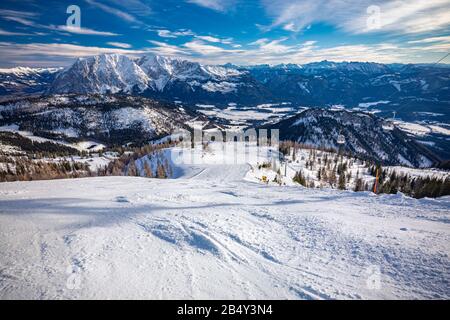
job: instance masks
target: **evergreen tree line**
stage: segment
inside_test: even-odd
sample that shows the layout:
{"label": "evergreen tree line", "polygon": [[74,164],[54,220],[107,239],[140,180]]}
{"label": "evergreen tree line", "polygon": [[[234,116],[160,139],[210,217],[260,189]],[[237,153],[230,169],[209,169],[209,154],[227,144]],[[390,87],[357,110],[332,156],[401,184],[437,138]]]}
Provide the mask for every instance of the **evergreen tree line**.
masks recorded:
{"label": "evergreen tree line", "polygon": [[[343,190],[347,189],[347,183],[350,183],[352,176],[348,169],[356,160],[356,158],[344,160],[343,155],[334,154],[329,151],[310,149],[309,152],[309,158],[307,159],[302,158],[301,160],[305,160],[305,167],[312,171],[317,169],[317,181],[322,185],[327,185],[333,188],[337,188]],[[298,183],[306,187],[315,187],[314,181],[310,180],[300,171],[294,175],[293,181]],[[359,191],[368,190],[369,186],[363,183],[361,178],[360,184],[358,187],[362,190],[356,190]],[[294,147],[292,154],[293,160],[295,161],[298,150]],[[359,179],[359,173],[358,171],[356,179]]]}
{"label": "evergreen tree line", "polygon": [[3,168],[0,171],[0,182],[21,181],[44,180],[68,178],[75,178],[92,176],[96,174],[91,171],[87,163],[75,162],[66,160],[62,160],[57,162],[41,161],[30,160],[26,157],[19,157],[7,162],[2,163]]}
{"label": "evergreen tree line", "polygon": [[[44,153],[50,158],[45,158],[43,153],[38,155],[42,157],[37,158],[35,154],[29,154],[21,156],[16,156],[0,155],[0,182],[20,181],[43,180],[73,178],[101,176],[140,176],[154,178],[167,178],[172,176],[172,170],[167,159],[163,159],[157,151],[174,145],[168,142],[155,145],[146,145],[138,148],[118,147],[111,150],[120,154],[119,158],[112,161],[106,166],[101,167],[97,170],[91,170],[88,163],[84,162],[79,162],[65,158],[63,159],[48,160],[53,159],[57,156],[52,153]],[[152,157],[156,157],[156,167],[152,169],[149,164]],[[143,159],[138,162],[142,164],[142,170],[138,170],[136,163],[138,159]],[[88,157],[88,152],[83,152],[79,154],[83,157]],[[144,161],[146,156],[148,161]],[[102,152],[98,155],[101,156]]]}
{"label": "evergreen tree line", "polygon": [[421,198],[428,197],[433,198],[450,195],[450,176],[440,178],[427,176],[425,177],[413,177],[407,174],[399,174],[394,171],[390,172],[386,169],[384,169],[379,165],[374,165],[369,168],[369,173],[376,178],[377,168],[379,171],[379,179],[377,193],[396,194],[394,193],[401,192],[415,198]]}
{"label": "evergreen tree line", "polygon": [[[172,143],[168,142],[156,145],[146,145],[142,147],[134,148],[133,152],[125,152],[118,158],[109,163],[106,167],[99,169],[98,174],[104,176],[139,176],[143,177],[164,179],[172,176],[173,172],[168,160],[163,157],[160,151],[173,145]],[[152,168],[151,163],[156,164],[155,168]]]}
{"label": "evergreen tree line", "polygon": [[[344,158],[342,154],[338,154],[328,153],[329,151],[309,149],[309,156],[306,160],[303,156],[301,160],[305,161],[305,169],[317,172],[316,180],[321,186],[325,184],[333,188],[337,188],[343,190],[348,189],[348,185],[351,183],[353,191],[374,191],[376,181],[370,182],[360,176],[359,169],[356,174],[348,171],[356,161],[360,161],[367,169],[367,171],[372,177],[377,177],[377,169],[379,174],[376,193],[394,194],[400,192],[412,197],[417,198],[429,197],[432,198],[450,195],[450,175],[443,177],[420,176],[416,177],[405,174],[400,174],[392,170],[383,169],[380,164],[378,165],[354,158]],[[301,169],[293,176],[293,181],[305,187],[315,187],[316,185]],[[299,145],[294,143],[286,143],[286,149],[284,152],[288,155],[292,155],[293,161],[297,158]]]}

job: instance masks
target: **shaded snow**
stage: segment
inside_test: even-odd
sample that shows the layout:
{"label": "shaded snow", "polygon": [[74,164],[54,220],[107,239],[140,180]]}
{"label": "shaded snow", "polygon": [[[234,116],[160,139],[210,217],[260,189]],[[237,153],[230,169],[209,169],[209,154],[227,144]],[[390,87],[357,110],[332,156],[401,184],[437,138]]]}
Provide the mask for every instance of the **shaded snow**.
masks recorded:
{"label": "shaded snow", "polygon": [[[414,200],[400,195],[374,196],[368,193],[273,186],[242,180],[250,166],[244,163],[220,164],[215,148],[200,164],[179,164],[178,180],[162,180],[131,177],[113,177],[6,183],[0,184],[0,299],[17,298],[47,299],[58,298],[149,298],[244,299],[248,298],[295,299],[450,298],[448,283],[450,279],[450,226],[450,198]],[[380,288],[367,285],[373,269],[380,269]]]}

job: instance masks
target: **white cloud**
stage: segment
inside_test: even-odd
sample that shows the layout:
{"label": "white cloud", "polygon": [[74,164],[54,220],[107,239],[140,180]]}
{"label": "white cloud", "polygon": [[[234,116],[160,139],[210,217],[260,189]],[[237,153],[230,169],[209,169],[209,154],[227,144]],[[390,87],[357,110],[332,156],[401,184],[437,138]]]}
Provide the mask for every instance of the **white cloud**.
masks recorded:
{"label": "white cloud", "polygon": [[450,36],[441,36],[437,37],[430,37],[418,40],[408,41],[408,43],[426,43],[443,42],[449,42],[450,44]]}
{"label": "white cloud", "polygon": [[29,36],[33,34],[28,33],[14,32],[5,30],[0,28],[0,35],[7,36]]}
{"label": "white cloud", "polygon": [[38,14],[34,12],[20,11],[5,9],[0,9],[0,16],[12,16],[29,17],[33,17],[38,16]]}
{"label": "white cloud", "polygon": [[312,46],[318,42],[316,41],[307,41],[302,44],[304,46]]}
{"label": "white cloud", "polygon": [[[385,32],[407,34],[430,32],[438,30],[444,30],[450,26],[450,0],[410,0],[406,1],[394,0],[380,0],[376,2],[369,0],[352,1],[336,0],[261,0],[268,15],[274,19],[271,27],[280,27],[286,30],[297,32],[315,23],[327,23],[354,34],[372,32]],[[369,18],[377,16],[372,12],[366,10],[373,5],[379,6],[380,11],[378,28],[372,28],[368,22]]]}
{"label": "white cloud", "polygon": [[126,49],[128,49],[132,47],[130,44],[119,42],[107,42],[107,44],[115,47]]}
{"label": "white cloud", "polygon": [[172,34],[172,32],[168,30],[157,30],[158,37],[159,36],[165,38],[176,38],[177,36]]}
{"label": "white cloud", "polygon": [[207,55],[224,53],[228,51],[227,50],[220,47],[207,44],[201,41],[195,40],[194,41],[188,42],[183,45],[185,47],[191,50],[196,53],[203,55]]}
{"label": "white cloud", "polygon": [[38,13],[33,12],[21,11],[12,10],[4,9],[0,9],[0,18],[7,21],[11,21],[29,27],[43,27],[33,20],[35,19],[39,16]]}
{"label": "white cloud", "polygon": [[281,38],[283,39],[273,40],[271,41],[260,45],[260,50],[269,53],[284,53],[289,51],[293,48],[291,47],[286,45],[280,44],[283,42],[287,40],[287,38]]}
{"label": "white cloud", "polygon": [[170,45],[166,43],[152,40],[147,41],[155,46],[151,48],[148,50],[156,54],[170,56],[187,56],[191,54],[187,51],[179,47],[174,45]]}
{"label": "white cloud", "polygon": [[18,16],[4,16],[3,19],[8,21],[12,21],[26,26],[33,27],[39,26],[35,22],[27,18],[22,17]]}
{"label": "white cloud", "polygon": [[0,42],[1,53],[12,53],[19,56],[23,56],[29,54],[54,56],[75,57],[91,56],[93,55],[105,53],[135,54],[144,53],[147,51],[145,50],[129,50],[113,48],[106,48],[91,46],[85,46],[69,44],[55,43],[34,43],[22,44],[7,42]]}
{"label": "white cloud", "polygon": [[108,48],[92,46],[85,46],[72,44],[54,43],[33,43],[23,44],[8,42],[0,42],[0,55],[2,58],[2,63],[12,66],[16,65],[39,66],[51,66],[66,65],[72,63],[74,58],[91,56],[106,53],[115,53],[131,55],[135,56],[149,52],[149,49],[135,50],[128,50],[120,48]]}
{"label": "white cloud", "polygon": [[259,39],[253,42],[249,43],[249,45],[257,45],[259,46],[267,43],[270,40],[267,38],[263,38]]}
{"label": "white cloud", "polygon": [[152,40],[148,41],[153,47],[136,50],[121,48],[107,48],[55,43],[39,43],[21,44],[9,42],[0,42],[0,55],[4,64],[15,65],[42,66],[64,65],[73,62],[73,58],[95,55],[103,53],[118,53],[130,55],[138,55],[151,53],[169,56],[179,57],[210,64],[223,64],[229,62],[240,65],[257,64],[270,64],[291,63],[302,64],[310,62],[326,60],[337,61],[373,61],[383,63],[400,62],[404,63],[415,62],[429,62],[429,55],[435,55],[437,59],[442,56],[444,49],[450,50],[450,43],[433,43],[429,46],[402,46],[391,43],[384,43],[369,45],[359,44],[328,47],[320,47],[312,40],[297,44],[287,45],[283,38],[272,41],[259,41],[260,45],[249,47],[252,49],[228,49],[205,43],[199,40],[192,41],[178,46]]}
{"label": "white cloud", "polygon": [[117,36],[120,34],[109,32],[103,31],[99,31],[87,28],[80,27],[76,27],[64,25],[60,25],[58,26],[49,26],[48,28],[52,30],[59,31],[63,31],[76,34],[89,35],[112,36]]}
{"label": "white cloud", "polygon": [[292,23],[289,23],[283,26],[283,29],[287,31],[297,32],[299,31],[299,27],[298,29],[295,24],[291,22]]}
{"label": "white cloud", "polygon": [[270,40],[266,38],[259,39],[249,44],[250,45],[258,46],[259,47],[259,51],[264,52],[267,54],[274,54],[285,53],[291,51],[294,47],[281,44],[282,43],[289,39],[285,37],[282,37],[284,38],[274,40]]}
{"label": "white cloud", "polygon": [[113,36],[117,36],[118,34],[110,32],[93,30],[93,29],[81,27],[76,27],[64,25],[57,25],[59,26],[49,25],[50,26],[39,24],[32,20],[37,17],[37,14],[32,13],[23,11],[5,10],[0,10],[0,17],[5,20],[15,22],[24,25],[28,27],[38,28],[57,31],[63,32],[67,32],[77,34],[90,35]]}
{"label": "white cloud", "polygon": [[145,0],[110,0],[108,1],[113,3],[117,6],[124,8],[127,12],[131,13],[136,16],[143,17],[147,17],[153,14],[154,13],[152,9],[149,5],[149,1],[151,4],[151,1]]}
{"label": "white cloud", "polygon": [[225,11],[227,7],[231,4],[231,1],[223,0],[185,0],[189,3],[192,3],[203,7],[218,11]]}
{"label": "white cloud", "polygon": [[176,31],[172,31],[165,29],[160,29],[156,30],[153,30],[157,32],[158,36],[159,36],[163,38],[175,38],[187,36],[192,36],[196,35],[190,30],[181,29]]}
{"label": "white cloud", "polygon": [[198,39],[210,42],[216,43],[220,43],[221,41],[221,39],[215,37],[209,36],[196,36],[197,39],[198,37]]}
{"label": "white cloud", "polygon": [[450,42],[441,42],[437,43],[425,46],[420,46],[410,47],[411,50],[417,51],[430,52],[439,53],[443,54],[444,53],[448,53],[450,50]]}
{"label": "white cloud", "polygon": [[116,16],[126,21],[131,22],[138,23],[142,23],[137,18],[130,14],[124,11],[98,2],[93,0],[85,0],[87,3],[100,9],[106,12]]}
{"label": "white cloud", "polygon": [[408,45],[402,46],[394,43],[362,44],[342,45],[331,47],[320,47],[317,41],[311,40],[300,43],[289,44],[287,38],[272,40],[262,38],[248,45],[246,49],[229,49],[206,43],[200,40],[191,41],[179,46],[153,42],[152,43],[160,46],[150,51],[160,54],[169,54],[209,64],[223,64],[229,62],[239,65],[258,64],[270,64],[291,63],[302,64],[310,62],[326,60],[337,61],[352,61],[390,63],[399,62],[404,63],[429,62],[430,54],[439,57],[443,49],[449,45],[437,44],[433,47],[429,46],[427,50],[422,47],[412,47]]}
{"label": "white cloud", "polygon": [[229,45],[233,45],[233,39],[231,38],[224,38],[226,39],[210,36],[206,36],[196,35],[195,38],[208,42],[215,43],[220,43]]}

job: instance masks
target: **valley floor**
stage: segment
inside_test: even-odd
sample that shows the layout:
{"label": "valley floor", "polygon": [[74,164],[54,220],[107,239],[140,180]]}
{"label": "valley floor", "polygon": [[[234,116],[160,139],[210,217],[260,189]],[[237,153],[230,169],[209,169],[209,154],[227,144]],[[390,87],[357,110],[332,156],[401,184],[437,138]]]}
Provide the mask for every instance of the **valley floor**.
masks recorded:
{"label": "valley floor", "polygon": [[100,299],[104,298],[159,299],[261,299],[342,299],[407,298],[450,299],[450,198],[416,200],[399,195],[376,196],[363,192],[309,189],[287,186],[270,186],[243,180],[247,165],[219,166],[210,165],[179,179],[167,180],[125,177],[110,177],[28,182],[0,183],[0,299]]}

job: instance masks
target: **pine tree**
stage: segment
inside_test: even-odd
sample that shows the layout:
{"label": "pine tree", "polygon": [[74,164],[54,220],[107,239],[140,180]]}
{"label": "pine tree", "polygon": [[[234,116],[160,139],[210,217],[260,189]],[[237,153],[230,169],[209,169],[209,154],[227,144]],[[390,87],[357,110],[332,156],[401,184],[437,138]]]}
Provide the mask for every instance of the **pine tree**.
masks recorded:
{"label": "pine tree", "polygon": [[331,172],[327,173],[329,185],[333,187],[336,183],[337,180],[336,173],[333,169]]}
{"label": "pine tree", "polygon": [[128,166],[127,175],[130,176],[136,176],[138,175],[136,166],[135,162],[136,161],[132,158],[129,163]]}
{"label": "pine tree", "polygon": [[339,188],[341,190],[345,190],[346,188],[346,177],[344,172],[343,171],[341,175],[339,175],[338,189]]}
{"label": "pine tree", "polygon": [[157,178],[162,179],[168,178],[167,177],[166,172],[163,165],[160,163],[158,163],[157,170]]}
{"label": "pine tree", "polygon": [[355,182],[354,190],[355,192],[364,191],[364,187],[363,182],[361,178],[357,178]]}
{"label": "pine tree", "polygon": [[293,181],[300,184],[301,185],[306,187],[307,185],[306,179],[304,177],[301,171],[300,171],[296,172],[296,173],[293,178]]}
{"label": "pine tree", "polygon": [[447,177],[442,183],[440,187],[439,194],[439,196],[445,196],[450,195],[450,177]]}
{"label": "pine tree", "polygon": [[145,176],[148,178],[153,178],[153,173],[147,161],[145,161],[144,164],[144,168]]}

